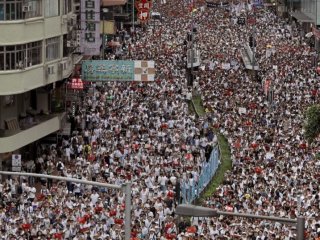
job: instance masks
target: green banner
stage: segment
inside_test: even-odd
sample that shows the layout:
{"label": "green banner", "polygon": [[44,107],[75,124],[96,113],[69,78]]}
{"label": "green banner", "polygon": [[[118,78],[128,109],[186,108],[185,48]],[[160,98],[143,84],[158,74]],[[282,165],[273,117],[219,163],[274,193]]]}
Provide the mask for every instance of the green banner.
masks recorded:
{"label": "green banner", "polygon": [[82,80],[87,81],[134,81],[134,74],[135,68],[134,61],[111,60],[86,60],[82,62]]}

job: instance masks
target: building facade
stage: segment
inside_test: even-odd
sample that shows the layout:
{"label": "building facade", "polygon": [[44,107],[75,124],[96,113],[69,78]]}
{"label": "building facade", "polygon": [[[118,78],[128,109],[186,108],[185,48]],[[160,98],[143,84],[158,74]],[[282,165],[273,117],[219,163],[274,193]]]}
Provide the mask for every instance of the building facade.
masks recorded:
{"label": "building facade", "polygon": [[66,87],[64,82],[72,73],[75,64],[80,61],[81,56],[74,53],[76,34],[75,28],[77,16],[74,12],[73,0],[0,0],[0,80],[1,84],[0,91],[0,162],[11,152],[17,151],[21,148],[41,138],[62,128],[65,116],[62,97]]}

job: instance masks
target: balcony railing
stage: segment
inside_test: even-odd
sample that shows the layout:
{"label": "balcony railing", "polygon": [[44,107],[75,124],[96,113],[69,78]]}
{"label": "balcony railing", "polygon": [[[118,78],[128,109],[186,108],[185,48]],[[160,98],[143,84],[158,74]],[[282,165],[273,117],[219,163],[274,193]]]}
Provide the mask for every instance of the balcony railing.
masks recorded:
{"label": "balcony railing", "polygon": [[66,114],[62,113],[63,114],[55,114],[36,116],[30,118],[26,121],[18,121],[14,119],[10,119],[6,120],[6,125],[10,129],[0,130],[0,153],[10,152],[22,147],[35,141],[49,134],[57,131],[62,129]]}

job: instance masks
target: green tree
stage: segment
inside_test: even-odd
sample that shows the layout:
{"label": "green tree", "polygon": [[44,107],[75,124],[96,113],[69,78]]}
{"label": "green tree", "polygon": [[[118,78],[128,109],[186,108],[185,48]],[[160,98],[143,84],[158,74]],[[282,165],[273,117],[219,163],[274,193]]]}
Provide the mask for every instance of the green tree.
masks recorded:
{"label": "green tree", "polygon": [[304,134],[309,143],[312,143],[316,137],[320,134],[320,105],[313,105],[307,109],[306,116],[306,122],[304,128],[305,128],[305,132]]}

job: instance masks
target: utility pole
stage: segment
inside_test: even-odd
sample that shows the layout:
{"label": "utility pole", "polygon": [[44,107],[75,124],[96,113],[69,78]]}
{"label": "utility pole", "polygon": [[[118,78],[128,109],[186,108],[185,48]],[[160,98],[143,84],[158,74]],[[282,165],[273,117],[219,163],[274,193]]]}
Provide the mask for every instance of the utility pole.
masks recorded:
{"label": "utility pole", "polygon": [[187,83],[188,87],[192,87],[192,94],[193,96],[194,88],[194,83],[193,85],[194,79],[194,61],[195,55],[194,37],[196,31],[194,21],[193,11],[194,9],[194,0],[193,0],[190,8],[191,18],[190,28],[190,32],[187,33],[186,45],[187,61],[186,67],[187,79]]}
{"label": "utility pole", "polygon": [[191,15],[192,19],[191,26],[191,78],[192,82],[191,80],[192,86],[192,94],[193,96],[194,88],[193,90],[194,86],[194,77],[193,73],[194,57],[194,18],[193,14],[194,4],[194,0],[192,2]]}
{"label": "utility pole", "polygon": [[103,26],[102,41],[103,46],[102,51],[102,58],[104,61],[105,57],[105,41],[106,43],[105,38],[105,22],[106,18],[105,15],[108,11],[108,9],[107,8],[103,8],[102,11],[103,17],[102,15],[103,22]]}
{"label": "utility pole", "polygon": [[132,34],[134,34],[135,30],[134,22],[135,16],[135,0],[132,0]]}
{"label": "utility pole", "polygon": [[2,175],[17,176],[36,177],[41,178],[52,179],[61,181],[78,183],[82,184],[102,187],[107,188],[116,189],[121,191],[126,194],[125,195],[125,226],[124,224],[125,232],[125,240],[130,240],[131,234],[131,204],[132,206],[131,199],[131,183],[129,182],[125,183],[122,185],[117,185],[99,182],[83,180],[81,179],[71,178],[59,176],[32,173],[18,172],[0,171],[0,176]]}
{"label": "utility pole", "polygon": [[252,50],[253,56],[252,61],[253,69],[255,72],[256,59],[255,55],[256,41],[256,27],[254,22],[252,37],[253,39],[253,43]]}
{"label": "utility pole", "polygon": [[304,240],[305,222],[305,218],[301,216],[298,216],[297,219],[283,218],[272,216],[268,216],[249,214],[232,212],[220,211],[215,210],[211,208],[204,207],[191,205],[189,204],[181,204],[177,206],[175,214],[182,216],[205,217],[214,217],[225,216],[238,217],[254,219],[269,220],[269,221],[278,222],[289,224],[294,224],[296,225],[297,235],[296,239],[299,240]]}
{"label": "utility pole", "polygon": [[[257,44],[256,37],[256,13],[255,6],[253,6],[253,14],[254,18],[253,27],[253,35],[252,33],[253,41],[253,48],[252,46],[253,59],[252,61],[254,73],[255,73],[256,58],[255,53],[255,49]],[[256,74],[254,74],[255,76],[256,78]]]}

